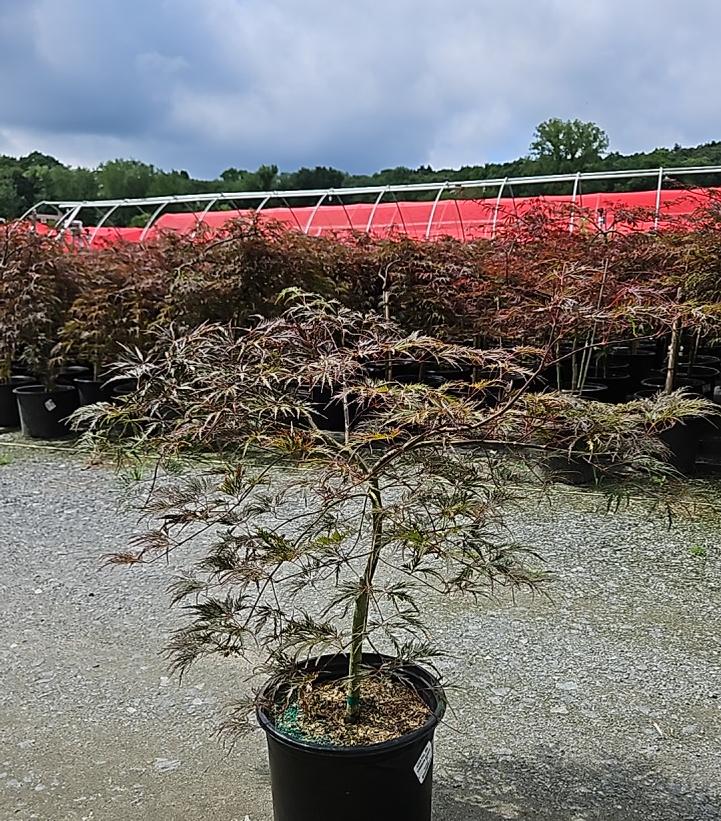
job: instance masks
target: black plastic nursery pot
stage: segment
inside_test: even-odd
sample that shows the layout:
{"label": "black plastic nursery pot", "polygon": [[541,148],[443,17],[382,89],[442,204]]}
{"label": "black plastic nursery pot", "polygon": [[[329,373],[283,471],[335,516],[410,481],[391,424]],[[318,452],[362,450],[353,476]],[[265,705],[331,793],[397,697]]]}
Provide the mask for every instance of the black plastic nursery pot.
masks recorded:
{"label": "black plastic nursery pot", "polygon": [[587,382],[581,389],[571,390],[570,387],[566,388],[562,388],[561,392],[565,394],[575,395],[587,400],[603,401],[608,392],[608,387],[604,384]]}
{"label": "black plastic nursery pot", "polygon": [[74,384],[78,392],[79,398],[79,403],[81,406],[110,401],[112,394],[112,386],[105,383],[99,380],[87,379],[74,379]]}
{"label": "black plastic nursery pot", "polygon": [[28,385],[15,388],[13,392],[17,400],[22,431],[23,435],[33,438],[50,439],[65,437],[72,432],[65,419],[78,408],[78,394],[74,386],[59,384],[50,389],[40,385]]}
{"label": "black plastic nursery pot", "polygon": [[627,364],[606,364],[605,367],[599,369],[589,377],[594,384],[605,385],[607,389],[601,397],[599,397],[600,401],[611,403],[620,403],[626,401],[628,396],[631,392],[633,385],[633,381],[631,377],[629,368]]}
{"label": "black plastic nursery pot", "polygon": [[422,367],[422,363],[411,360],[392,359],[390,362],[382,361],[367,361],[364,366],[366,372],[370,378],[378,380],[384,380],[388,378],[388,370],[390,365],[391,379],[396,379],[399,377],[405,377],[405,381],[410,382],[416,382],[420,381]]}
{"label": "black plastic nursery pot", "polygon": [[[685,475],[693,474],[700,447],[701,437],[711,423],[703,418],[691,418],[683,422],[677,422],[657,434],[658,438],[665,444],[669,451],[670,457],[670,463],[676,470]],[[648,399],[658,394],[658,390],[647,388],[633,395],[632,399]]]}
{"label": "black plastic nursery pot", "polygon": [[73,385],[77,379],[92,380],[93,374],[91,367],[80,365],[70,365],[62,368],[55,379],[56,384],[60,384]]}
{"label": "black plastic nursery pot", "polygon": [[721,372],[721,358],[715,355],[699,353],[694,358],[694,364],[700,366],[705,366],[713,368]]}
{"label": "black plastic nursery pot", "polygon": [[[431,711],[431,716],[419,730],[387,742],[357,747],[338,747],[300,741],[279,732],[264,708],[258,709],[257,718],[267,737],[275,821],[417,821],[430,821],[432,802],[433,738],[436,727],[445,712],[446,700],[439,682],[431,673],[416,665],[403,665],[397,674],[414,687]],[[347,674],[348,656],[322,656],[308,662],[307,670],[319,672],[319,680],[339,679]],[[388,657],[375,654],[363,654],[364,665],[377,668],[391,661]]]}
{"label": "black plastic nursery pot", "polygon": [[632,389],[638,388],[642,382],[657,366],[659,359],[655,346],[647,345],[638,345],[635,350],[630,346],[612,346],[609,351],[609,360],[613,363],[627,364],[632,384]]}
{"label": "black plastic nursery pot", "polygon": [[630,374],[611,374],[594,378],[598,383],[606,386],[607,390],[602,395],[598,397],[600,401],[612,403],[621,403],[625,401],[631,391],[633,384]]}
{"label": "black plastic nursery pot", "polygon": [[[673,390],[677,390],[683,388],[692,393],[703,395],[705,390],[704,380],[695,378],[679,376],[674,377],[673,386]],[[641,389],[647,389],[652,393],[664,390],[666,381],[666,375],[656,375],[642,380],[641,385]]]}
{"label": "black plastic nursery pot", "polygon": [[[338,432],[345,430],[345,418],[342,400],[333,398],[335,391],[328,387],[315,387],[312,392],[311,399],[315,407],[315,421],[319,428],[323,430]],[[357,414],[356,407],[351,403],[349,407],[349,423],[352,424]]]}
{"label": "black plastic nursery pot", "polygon": [[560,453],[545,458],[541,463],[542,470],[546,478],[551,481],[575,486],[592,484],[597,476],[593,465],[581,457],[568,456]]}
{"label": "black plastic nursery pot", "polygon": [[681,473],[687,475],[693,473],[698,455],[700,442],[700,420],[690,420],[684,424],[677,422],[657,435],[669,450],[671,457],[671,464]]}
{"label": "black plastic nursery pot", "polygon": [[31,375],[28,367],[22,363],[13,361],[11,364],[11,375],[18,375],[27,376]]}
{"label": "black plastic nursery pot", "polygon": [[36,380],[29,376],[17,375],[12,375],[9,380],[0,384],[0,427],[15,428],[20,427],[20,419],[16,397],[14,394],[14,389],[22,386],[35,384]]}
{"label": "black plastic nursery pot", "polygon": [[444,368],[431,366],[424,371],[422,381],[426,384],[435,387],[448,381],[459,382],[471,382],[472,378],[472,369],[463,367],[453,368]]}
{"label": "black plastic nursery pot", "polygon": [[138,388],[138,384],[137,380],[127,379],[113,380],[107,383],[104,389],[109,392],[109,401],[116,402],[134,393]]}
{"label": "black plastic nursery pot", "polygon": [[703,391],[705,395],[712,397],[719,379],[720,373],[718,368],[700,364],[691,365],[682,361],[678,366],[678,373],[683,377],[702,380],[704,386]]}

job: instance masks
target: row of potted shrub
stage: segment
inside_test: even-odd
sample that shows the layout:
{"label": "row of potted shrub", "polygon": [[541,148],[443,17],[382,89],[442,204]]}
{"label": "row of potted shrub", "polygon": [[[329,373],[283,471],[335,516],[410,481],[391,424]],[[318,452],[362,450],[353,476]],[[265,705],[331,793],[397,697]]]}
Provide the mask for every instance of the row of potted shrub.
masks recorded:
{"label": "row of potted shrub", "polygon": [[[632,230],[637,215],[629,214],[625,230],[568,232],[566,216],[544,205],[500,231],[496,239],[462,243],[451,239],[426,242],[400,237],[379,240],[364,236],[315,239],[264,222],[240,221],[220,233],[187,237],[165,234],[147,245],[119,246],[93,251],[69,248],[16,224],[1,227],[4,249],[0,265],[0,378],[5,395],[12,386],[42,402],[72,401],[62,387],[51,397],[62,368],[77,362],[89,363],[92,378],[79,385],[78,402],[102,395],[97,377],[125,346],[148,350],[156,328],[172,325],[182,333],[212,321],[246,325],[254,314],[275,315],[277,295],[288,286],[336,297],[351,308],[374,309],[406,330],[481,347],[523,346],[546,351],[547,364],[537,384],[607,401],[621,401],[643,390],[680,386],[711,394],[719,359],[712,345],[717,330],[721,252],[715,201],[676,231],[648,234]],[[29,371],[49,394],[17,384]],[[19,360],[23,370],[15,373],[11,363]],[[663,361],[673,340],[671,362]],[[675,375],[667,381],[669,363]]]}
{"label": "row of potted shrub", "polygon": [[13,367],[9,379],[0,384],[0,428],[21,428],[23,434],[31,438],[52,439],[68,436],[72,432],[67,418],[80,407],[104,401],[113,402],[133,389],[129,380],[95,379],[92,368],[86,365],[67,365],[60,368],[49,386],[20,366]]}

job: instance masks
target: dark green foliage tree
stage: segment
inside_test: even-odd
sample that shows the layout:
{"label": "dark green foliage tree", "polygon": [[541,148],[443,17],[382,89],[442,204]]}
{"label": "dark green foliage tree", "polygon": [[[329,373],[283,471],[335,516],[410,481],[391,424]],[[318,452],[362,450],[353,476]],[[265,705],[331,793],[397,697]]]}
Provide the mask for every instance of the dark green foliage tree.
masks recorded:
{"label": "dark green foliage tree", "polygon": [[154,176],[156,172],[153,166],[134,160],[117,159],[102,164],[97,171],[100,197],[109,199],[122,198],[138,198],[147,196]]}
{"label": "dark green foliage tree", "polygon": [[256,184],[249,189],[255,188],[261,191],[270,191],[277,187],[278,173],[278,166],[274,165],[261,165],[257,170],[253,176],[255,178]]}
{"label": "dark green foliage tree", "polygon": [[182,194],[197,193],[199,190],[198,183],[191,179],[187,171],[172,171],[168,173],[156,171],[151,178],[148,190],[148,196],[158,196]]}
{"label": "dark green foliage tree", "polygon": [[48,199],[55,200],[67,199],[72,200],[88,200],[98,198],[98,178],[95,171],[85,168],[69,168],[63,165],[57,165],[48,169],[46,178]]}
{"label": "dark green foliage tree", "polygon": [[338,169],[322,166],[317,166],[313,169],[304,167],[295,172],[281,176],[281,188],[300,190],[305,189],[338,188],[344,186],[347,175]]}
{"label": "dark green foliage tree", "polygon": [[578,120],[562,120],[558,118],[551,118],[537,125],[530,148],[531,155],[541,166],[541,173],[567,173],[587,170],[589,166],[599,161],[608,148],[609,142],[607,134],[595,123]]}
{"label": "dark green foliage tree", "polygon": [[225,183],[237,183],[245,179],[249,174],[248,170],[231,167],[224,170],[219,176],[219,180]]}
{"label": "dark green foliage tree", "polygon": [[5,168],[0,167],[0,217],[9,217],[17,215],[20,211],[20,205],[21,201],[15,183],[12,172]]}

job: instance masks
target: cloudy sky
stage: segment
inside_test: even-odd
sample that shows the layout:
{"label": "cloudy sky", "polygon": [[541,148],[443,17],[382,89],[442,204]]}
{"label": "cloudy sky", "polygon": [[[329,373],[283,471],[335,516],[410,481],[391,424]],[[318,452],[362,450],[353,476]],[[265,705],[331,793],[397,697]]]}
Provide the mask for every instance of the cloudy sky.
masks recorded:
{"label": "cloudy sky", "polygon": [[0,0],[0,153],[20,154],[39,149],[72,164],[92,165],[117,157],[133,157],[167,168],[183,168],[198,176],[214,177],[227,166],[254,168],[261,163],[276,163],[284,170],[324,163],[359,173],[396,165],[444,167],[514,158],[526,152],[535,124],[551,116],[594,120],[609,133],[612,150],[628,151],[721,139],[720,50],[721,2],[713,0],[303,0]]}

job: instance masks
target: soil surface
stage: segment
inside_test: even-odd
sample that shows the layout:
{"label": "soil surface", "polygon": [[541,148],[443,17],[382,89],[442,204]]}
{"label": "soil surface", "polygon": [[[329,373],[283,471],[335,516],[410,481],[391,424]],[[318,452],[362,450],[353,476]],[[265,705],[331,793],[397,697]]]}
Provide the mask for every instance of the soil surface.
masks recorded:
{"label": "soil surface", "polygon": [[309,687],[297,700],[276,715],[275,724],[280,731],[298,739],[330,746],[351,746],[375,744],[398,738],[422,727],[432,714],[416,692],[401,682],[376,676],[369,676],[363,681],[360,716],[356,722],[348,723],[345,717],[347,695],[345,681],[332,681]]}
{"label": "soil surface", "polygon": [[[551,599],[523,597],[474,603],[427,598],[422,607],[437,639],[453,653],[442,665],[452,687],[447,694],[453,707],[436,735],[434,821],[497,821],[504,818],[544,821],[719,821],[721,814],[721,560],[717,512],[667,530],[664,518],[640,508],[608,515],[591,492],[558,487],[549,501],[534,496],[510,518],[515,535],[539,551],[555,575]],[[167,608],[166,585],[177,566],[160,564],[145,568],[107,568],[101,560],[138,530],[134,514],[120,509],[123,487],[108,468],[89,467],[73,452],[2,446],[17,437],[0,436],[0,611],[0,819],[22,821],[270,821],[272,815],[264,738],[256,733],[228,752],[213,736],[224,705],[248,687],[249,668],[221,659],[200,665],[181,682],[169,677],[161,653],[165,635],[175,624]]]}

